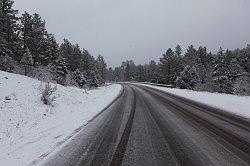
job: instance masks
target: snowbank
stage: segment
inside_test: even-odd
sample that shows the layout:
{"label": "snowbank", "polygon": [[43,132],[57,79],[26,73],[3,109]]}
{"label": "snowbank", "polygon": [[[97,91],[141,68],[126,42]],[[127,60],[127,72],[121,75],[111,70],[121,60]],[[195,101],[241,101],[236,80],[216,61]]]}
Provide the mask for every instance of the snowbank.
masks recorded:
{"label": "snowbank", "polygon": [[139,84],[141,85],[154,88],[160,90],[174,94],[180,96],[208,105],[212,106],[213,107],[219,108],[226,111],[248,118],[250,118],[250,96],[241,96],[225,94],[216,93],[204,92],[200,92],[189,90],[162,87],[151,85],[143,84]]}
{"label": "snowbank", "polygon": [[16,166],[27,165],[39,157],[45,156],[54,150],[73,135],[74,130],[85,124],[113,100],[119,93],[121,89],[121,86],[116,84],[87,91],[72,87],[64,87],[60,85],[56,85],[58,90],[55,92],[56,100],[53,106],[47,106],[42,103],[40,90],[42,87],[40,81],[27,77],[15,74],[8,73],[0,71],[0,152],[0,165]]}

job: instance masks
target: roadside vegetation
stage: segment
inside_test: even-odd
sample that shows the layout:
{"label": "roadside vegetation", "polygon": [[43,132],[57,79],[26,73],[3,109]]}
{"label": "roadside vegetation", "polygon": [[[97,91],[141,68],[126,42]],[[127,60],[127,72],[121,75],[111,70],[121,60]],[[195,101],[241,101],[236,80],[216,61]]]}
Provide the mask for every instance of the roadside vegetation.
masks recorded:
{"label": "roadside vegetation", "polygon": [[175,49],[169,48],[158,61],[151,60],[149,63],[142,65],[137,65],[131,60],[124,61],[119,67],[107,69],[107,65],[103,56],[99,55],[96,59],[86,49],[81,49],[78,44],[72,44],[68,39],[64,39],[63,43],[58,44],[53,34],[49,33],[46,28],[45,20],[37,13],[31,14],[27,12],[18,17],[18,11],[13,8],[13,0],[1,0],[0,23],[0,70],[24,75],[38,79],[45,82],[51,82],[60,84],[66,86],[76,86],[80,88],[97,87],[105,83],[106,80],[113,81],[131,81],[148,82],[162,84],[166,84],[172,87],[177,87],[183,89],[190,89],[194,90],[244,95],[250,95],[250,44],[244,48],[232,50],[224,49],[220,47],[217,53],[208,52],[206,47],[201,46],[196,48],[191,44],[184,53],[178,44]]}
{"label": "roadside vegetation", "polygon": [[162,84],[166,84],[172,87],[202,91],[217,92],[222,93],[244,95],[250,95],[250,45],[242,49],[231,50],[219,48],[218,53],[214,54],[207,51],[207,48],[202,46],[197,49],[192,45],[188,47],[188,48],[184,54],[181,48],[178,44],[174,50],[170,48],[163,55],[158,62],[151,60],[148,64],[140,65],[135,65],[132,60],[123,62],[122,65],[113,69],[109,67],[108,74],[108,79],[115,81],[131,81],[146,82]]}
{"label": "roadside vegetation", "polygon": [[2,0],[0,4],[0,60],[0,70],[23,75],[39,79],[41,81],[57,83],[67,86],[77,86],[80,88],[93,87],[97,87],[106,82],[106,63],[103,56],[100,55],[96,58],[91,55],[87,50],[83,49],[82,50],[78,44],[72,44],[68,39],[64,39],[64,43],[58,44],[53,34],[49,33],[46,28],[45,20],[37,13],[31,14],[27,12],[23,13],[19,18],[18,14],[18,10],[13,9],[13,5],[14,1],[10,0]]}

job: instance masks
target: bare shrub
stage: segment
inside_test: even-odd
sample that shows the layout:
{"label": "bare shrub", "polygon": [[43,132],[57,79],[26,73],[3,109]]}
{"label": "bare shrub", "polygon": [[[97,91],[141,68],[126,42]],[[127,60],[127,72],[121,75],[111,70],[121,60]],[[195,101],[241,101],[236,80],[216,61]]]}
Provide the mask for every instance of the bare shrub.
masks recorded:
{"label": "bare shrub", "polygon": [[42,90],[42,94],[41,99],[44,104],[49,105],[53,105],[51,104],[55,101],[56,97],[56,96],[53,95],[54,93],[57,89],[57,88],[56,86],[52,87],[50,83],[46,83],[44,88]]}

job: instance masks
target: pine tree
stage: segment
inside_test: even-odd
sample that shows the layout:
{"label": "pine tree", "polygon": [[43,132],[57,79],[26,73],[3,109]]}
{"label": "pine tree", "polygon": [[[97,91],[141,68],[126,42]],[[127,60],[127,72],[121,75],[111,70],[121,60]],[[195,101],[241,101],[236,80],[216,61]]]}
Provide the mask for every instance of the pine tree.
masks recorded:
{"label": "pine tree", "polygon": [[125,81],[131,81],[132,76],[131,75],[131,67],[129,62],[127,60],[126,64],[124,76]]}
{"label": "pine tree", "polygon": [[187,50],[187,51],[184,56],[184,60],[187,65],[193,65],[195,63],[196,57],[196,49],[192,46],[194,45],[190,45]]}
{"label": "pine tree", "polygon": [[3,3],[1,0],[0,7],[0,56],[2,56],[1,59],[3,59],[3,56],[7,56],[11,55],[12,51],[11,53],[11,50],[9,50],[7,41],[6,40],[6,33],[4,29],[5,25],[4,24],[4,17],[2,7],[3,9]]}
{"label": "pine tree", "polygon": [[[90,58],[85,56],[90,56],[87,51],[83,50],[83,53],[81,50],[78,44],[75,44],[75,45],[71,43],[66,39],[64,39],[64,43],[62,43],[60,47],[60,51],[62,55],[65,59],[67,62],[67,67],[69,71],[73,72],[77,69],[79,69],[81,71],[85,71],[85,58]],[[94,62],[94,57],[93,59],[93,64]],[[85,55],[86,54],[88,55]]]}
{"label": "pine tree", "polygon": [[244,95],[249,96],[250,94],[250,75],[246,75],[248,74],[244,75],[240,77],[237,78],[234,85],[234,92],[232,93],[239,95]]}
{"label": "pine tree", "polygon": [[32,67],[34,62],[33,59],[33,58],[28,48],[26,48],[25,52],[21,60],[21,64],[23,64],[25,71],[25,75],[26,75],[30,72],[31,68]]}
{"label": "pine tree", "polygon": [[98,87],[99,83],[98,84],[98,80],[94,71],[91,71],[90,74],[90,79],[88,81],[88,85],[91,87]]}
{"label": "pine tree", "polygon": [[115,81],[115,78],[114,71],[110,66],[107,72],[107,80],[110,81]]}
{"label": "pine tree", "polygon": [[83,88],[84,86],[84,84],[85,86],[87,82],[85,77],[84,75],[81,71],[80,72],[78,68],[77,70],[73,72],[73,75],[75,80],[79,86],[79,87]]}
{"label": "pine tree", "polygon": [[67,65],[66,60],[62,57],[60,57],[56,60],[55,60],[54,64],[57,76],[56,80],[57,82],[58,83],[64,85],[65,85],[66,77],[68,73]]}
{"label": "pine tree", "polygon": [[174,85],[175,83],[175,81],[179,74],[182,69],[182,60],[180,56],[175,55],[175,54],[170,47],[165,54],[164,53],[163,58],[160,59],[161,64],[160,65],[162,70],[161,71],[161,75],[163,82],[163,83],[168,84]]}
{"label": "pine tree", "polygon": [[11,50],[9,50],[7,41],[6,40],[6,33],[4,27],[7,26],[3,23],[5,23],[4,18],[5,20],[4,16],[2,8],[3,10],[3,3],[1,0],[0,7],[0,55],[3,56],[7,56],[11,55],[12,51],[11,53]]}
{"label": "pine tree", "polygon": [[145,77],[145,71],[143,66],[142,65],[138,65],[136,69],[136,80],[140,82],[145,82],[146,78]]}
{"label": "pine tree", "polygon": [[238,49],[234,51],[233,50],[233,54],[236,55],[234,56],[238,58],[240,64],[244,69],[246,71],[249,73],[250,73],[250,45],[247,45],[247,47],[241,50]]}
{"label": "pine tree", "polygon": [[19,39],[18,28],[19,30],[18,21],[18,17],[16,16],[18,12],[18,11],[13,9],[13,5],[14,1],[8,0],[1,0],[0,5],[1,6],[0,11],[0,51],[1,55],[7,55],[11,57],[16,60],[20,60],[21,56],[21,51],[20,53],[21,48],[21,44]]}
{"label": "pine tree", "polygon": [[172,71],[171,67],[172,63],[171,65],[171,60],[174,55],[174,53],[171,48],[169,48],[166,53],[165,55],[164,53],[162,58],[160,58],[161,66],[161,76],[163,80],[163,81],[165,84],[169,84],[170,83]]}
{"label": "pine tree", "polygon": [[175,55],[179,57],[180,57],[182,53],[182,49],[181,49],[180,45],[177,45],[175,49]]}
{"label": "pine tree", "polygon": [[159,82],[157,81],[158,79],[157,65],[155,61],[151,60],[149,63],[149,81],[155,83]]}
{"label": "pine tree", "polygon": [[184,69],[180,74],[180,75],[176,80],[176,86],[182,89],[192,89],[192,91],[195,87],[197,83],[197,77],[198,79],[196,68],[194,66],[192,67],[188,65],[187,66],[186,65]]}
{"label": "pine tree", "polygon": [[45,21],[43,20],[42,19],[40,15],[36,13],[31,16],[31,15],[26,12],[22,15],[21,20],[22,25],[21,30],[21,37],[23,42],[24,48],[25,50],[27,47],[29,48],[31,53],[33,56],[34,60],[34,64],[35,66],[42,65],[47,65],[45,62],[47,61],[45,56],[46,52],[46,49],[44,49],[44,46],[46,46],[45,38],[47,34],[47,31],[45,27]]}
{"label": "pine tree", "polygon": [[[100,76],[98,76],[98,72],[95,58],[86,50],[84,48],[82,51],[83,60],[82,67],[81,65],[82,69],[82,70],[79,69],[80,71],[84,71],[86,74],[86,76],[88,80],[93,80],[97,79],[96,85],[97,84],[98,86],[98,78],[96,78]],[[92,81],[88,81],[90,82]],[[94,80],[93,82],[95,82]]]}
{"label": "pine tree", "polygon": [[95,64],[94,60],[95,61],[94,57],[90,55],[90,54],[87,50],[83,49],[82,54],[83,54],[84,64],[84,68],[83,68],[88,74],[88,76],[90,72],[94,70],[95,70]]}
{"label": "pine tree", "polygon": [[14,69],[15,63],[12,59],[12,58],[7,55],[1,55],[0,53],[0,70],[10,72]]}
{"label": "pine tree", "polygon": [[133,60],[131,60],[129,61],[130,67],[130,72],[131,80],[133,80],[135,76],[136,68],[136,66]]}
{"label": "pine tree", "polygon": [[24,14],[22,14],[21,21],[21,38],[24,50],[25,49],[26,49],[32,45],[32,33],[33,29],[32,20],[32,15],[28,14],[30,13],[24,12]]}
{"label": "pine tree", "polygon": [[44,40],[44,42],[42,46],[42,50],[44,57],[41,62],[42,65],[46,66],[50,64],[52,62],[56,60],[59,56],[59,48],[58,43],[57,43],[55,38],[54,35],[50,34],[47,34]]}
{"label": "pine tree", "polygon": [[115,67],[114,71],[114,75],[115,81],[124,81],[123,78],[123,69],[120,67]]}
{"label": "pine tree", "polygon": [[238,78],[243,76],[246,72],[245,72],[243,67],[241,66],[240,65],[239,60],[235,58],[234,58],[230,61],[229,66],[230,64],[228,71],[229,69],[228,74],[228,76],[233,82]]}
{"label": "pine tree", "polygon": [[215,66],[212,71],[212,77],[214,88],[215,91],[221,93],[226,93],[231,94],[233,91],[233,83],[231,79],[229,77],[229,71],[230,67],[229,63],[224,60],[226,59],[221,59],[223,60],[219,60]]}
{"label": "pine tree", "polygon": [[104,56],[102,56],[99,54],[96,61],[97,61],[97,67],[98,73],[101,77],[101,83],[105,83],[106,79],[107,69],[107,65],[103,57]]}
{"label": "pine tree", "polygon": [[193,64],[197,70],[197,73],[199,81],[200,84],[204,84],[207,80],[208,74],[211,70],[211,67],[212,63],[211,65],[212,57],[211,59],[210,54],[207,53],[206,47],[199,47],[197,51],[196,52],[196,58],[194,64]]}
{"label": "pine tree", "polygon": [[224,56],[224,49],[223,51],[222,47],[220,47],[217,54],[219,55],[217,56]]}
{"label": "pine tree", "polygon": [[235,58],[232,52],[233,51],[231,51],[227,49],[225,53],[225,59],[228,63],[229,62],[234,58]]}

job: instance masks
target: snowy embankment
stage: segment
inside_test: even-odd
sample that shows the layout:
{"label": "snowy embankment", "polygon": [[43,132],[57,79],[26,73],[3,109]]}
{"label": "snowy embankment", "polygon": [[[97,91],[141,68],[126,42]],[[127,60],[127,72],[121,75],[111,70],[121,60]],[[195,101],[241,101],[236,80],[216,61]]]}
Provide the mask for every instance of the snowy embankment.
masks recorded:
{"label": "snowy embankment", "polygon": [[115,97],[118,96],[121,90],[121,86],[116,84],[98,88],[98,89],[86,91],[72,87],[64,87],[60,85],[56,85],[57,89],[55,93],[56,100],[54,101],[53,106],[44,105],[41,100],[41,90],[44,86],[40,81],[27,77],[15,74],[8,73],[0,71],[0,152],[0,165],[16,166],[28,165],[33,161],[50,153],[56,149],[72,136],[74,135],[74,131],[81,126],[88,123],[88,121],[114,100]]}
{"label": "snowy embankment", "polygon": [[193,100],[213,107],[221,109],[225,111],[233,113],[243,117],[250,118],[250,96],[241,96],[225,94],[216,93],[204,92],[200,92],[189,90],[161,87],[152,85],[135,83],[141,85],[157,89],[163,91]]}

